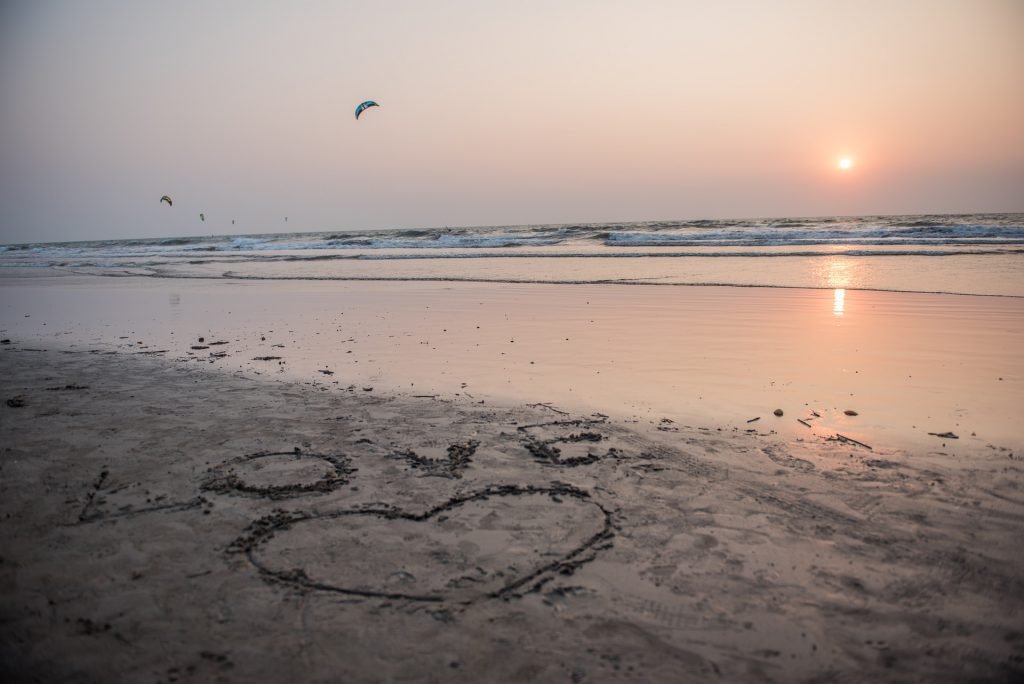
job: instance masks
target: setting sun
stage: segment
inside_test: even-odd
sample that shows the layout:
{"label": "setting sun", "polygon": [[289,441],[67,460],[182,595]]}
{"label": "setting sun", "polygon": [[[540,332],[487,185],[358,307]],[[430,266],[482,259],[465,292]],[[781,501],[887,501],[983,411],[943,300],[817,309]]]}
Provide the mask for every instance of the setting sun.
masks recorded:
{"label": "setting sun", "polygon": [[851,169],[853,165],[853,160],[848,157],[844,157],[839,159],[838,164],[838,169],[845,171]]}

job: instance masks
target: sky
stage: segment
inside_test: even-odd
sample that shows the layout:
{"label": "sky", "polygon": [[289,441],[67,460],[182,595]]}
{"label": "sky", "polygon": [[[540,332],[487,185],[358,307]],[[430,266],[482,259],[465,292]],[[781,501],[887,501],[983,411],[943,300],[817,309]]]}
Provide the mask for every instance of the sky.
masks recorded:
{"label": "sky", "polygon": [[[1024,0],[630,0],[424,0],[310,1],[0,0],[0,243],[271,232],[755,217],[1024,211]],[[368,98],[381,104],[355,120],[354,108]],[[173,208],[159,202],[164,193],[175,199]]]}

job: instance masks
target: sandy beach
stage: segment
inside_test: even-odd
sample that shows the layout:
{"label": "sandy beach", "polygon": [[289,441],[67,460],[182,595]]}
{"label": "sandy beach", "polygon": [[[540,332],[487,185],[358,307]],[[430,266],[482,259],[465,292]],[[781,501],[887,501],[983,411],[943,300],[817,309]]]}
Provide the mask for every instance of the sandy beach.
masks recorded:
{"label": "sandy beach", "polygon": [[[839,312],[835,292],[824,292],[606,287],[547,290],[374,283],[265,289],[249,284],[60,278],[6,280],[0,377],[0,510],[3,664],[7,681],[283,681],[491,681],[597,682],[608,681],[1018,681],[1024,669],[1021,432],[1011,416],[1020,399],[1019,310],[1015,299],[846,292]],[[889,332],[871,353],[856,351],[881,330]],[[844,354],[857,362],[822,377]],[[908,384],[892,370],[900,365],[916,378]],[[751,363],[735,368],[739,348]],[[612,333],[631,330],[631,345]]]}
{"label": "sandy beach", "polygon": [[1024,5],[1010,0],[866,2],[361,2],[30,2],[0,1],[0,684],[607,684],[948,684],[1024,684]]}

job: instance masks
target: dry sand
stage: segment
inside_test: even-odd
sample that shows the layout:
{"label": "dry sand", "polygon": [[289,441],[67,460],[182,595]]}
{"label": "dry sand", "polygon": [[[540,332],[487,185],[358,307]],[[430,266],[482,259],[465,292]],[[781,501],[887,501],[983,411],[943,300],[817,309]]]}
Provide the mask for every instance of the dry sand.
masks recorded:
{"label": "dry sand", "polygon": [[872,450],[843,441],[788,441],[768,431],[769,415],[743,429],[721,430],[671,421],[629,422],[560,405],[495,407],[467,397],[421,398],[230,374],[210,364],[178,363],[123,351],[31,351],[15,342],[0,355],[0,610],[4,681],[77,682],[421,682],[583,682],[630,681],[687,682],[1018,681],[1024,673],[1024,499],[1020,455],[994,445],[964,457],[940,445],[911,454],[874,443]]}

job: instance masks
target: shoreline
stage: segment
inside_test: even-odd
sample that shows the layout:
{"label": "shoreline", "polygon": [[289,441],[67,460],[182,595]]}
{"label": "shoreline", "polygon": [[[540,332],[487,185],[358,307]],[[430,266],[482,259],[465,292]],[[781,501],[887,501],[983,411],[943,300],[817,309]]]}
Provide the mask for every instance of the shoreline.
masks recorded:
{"label": "shoreline", "polygon": [[[116,275],[75,271],[67,275],[103,278],[147,278],[157,280],[192,280],[214,282],[276,282],[346,282],[443,283],[510,285],[545,285],[613,287],[717,288],[826,291],[830,292],[840,289],[845,291],[919,295],[934,295],[960,297],[986,297],[1016,299],[1024,299],[1024,294],[992,293],[975,293],[938,290],[905,290],[874,287],[790,285],[747,284],[720,282],[687,282],[661,283],[645,281],[629,283],[628,279],[600,281],[565,280],[526,280],[471,278],[432,276],[415,277],[357,276],[252,276],[228,274],[220,275],[180,275],[149,273],[135,273]],[[44,277],[53,275],[51,269],[46,269]],[[427,259],[438,257],[421,257]]]}
{"label": "shoreline", "polygon": [[[709,282],[675,282],[663,283],[648,281],[631,282],[627,279],[594,281],[576,280],[521,280],[434,276],[411,277],[395,276],[272,276],[217,274],[205,275],[126,271],[118,274],[105,271],[90,272],[84,268],[74,270],[63,267],[39,266],[23,266],[14,271],[0,272],[0,281],[16,284],[22,281],[31,282],[35,279],[49,279],[78,278],[90,280],[115,279],[133,279],[163,281],[193,281],[209,283],[258,282],[363,283],[414,283],[508,285],[537,285],[599,287],[615,287],[619,286],[694,289],[706,288],[833,292],[837,290],[898,295],[931,295],[957,297],[1001,298],[1015,300],[1024,299],[1024,294],[997,292],[962,292],[950,290],[923,290],[852,286]],[[409,259],[445,259],[437,256],[414,256]],[[536,255],[523,255],[527,258]]]}
{"label": "shoreline", "polygon": [[[117,277],[118,273],[146,277],[233,280],[357,282],[363,281],[558,284],[568,285],[633,284],[812,289],[842,288],[859,291],[1024,296],[1020,252],[915,255],[847,254],[833,251],[801,255],[677,253],[627,252],[614,255],[551,251],[489,253],[463,249],[440,254],[422,254],[399,250],[334,251],[328,254],[310,254],[303,249],[278,253],[228,252],[218,255],[199,254],[133,258],[115,255],[61,258],[51,263],[70,263],[80,274]],[[557,265],[558,278],[551,270]]]}
{"label": "shoreline", "polygon": [[0,440],[5,446],[0,491],[5,668],[16,676],[50,681],[215,679],[227,682],[279,680],[301,666],[308,677],[378,681],[430,677],[453,681],[602,681],[615,675],[650,680],[794,681],[817,677],[1011,681],[1022,673],[1024,571],[1018,554],[1024,511],[1019,455],[997,450],[967,459],[939,451],[915,453],[836,442],[791,442],[772,435],[627,421],[559,408],[482,405],[467,397],[427,399],[318,387],[121,352],[23,352],[0,350],[2,396],[22,403],[0,406]]}

